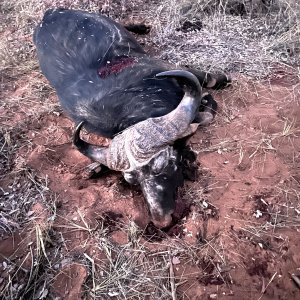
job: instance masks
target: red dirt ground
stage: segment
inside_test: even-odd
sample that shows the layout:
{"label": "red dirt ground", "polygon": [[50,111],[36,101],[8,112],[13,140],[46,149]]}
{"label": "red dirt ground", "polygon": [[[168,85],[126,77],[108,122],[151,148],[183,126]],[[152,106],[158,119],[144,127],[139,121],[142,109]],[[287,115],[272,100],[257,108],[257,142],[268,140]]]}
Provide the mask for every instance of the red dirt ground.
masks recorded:
{"label": "red dirt ground", "polygon": [[[238,75],[231,88],[213,93],[220,104],[220,113],[216,118],[216,122],[210,126],[199,130],[191,139],[190,145],[197,154],[198,176],[195,181],[187,181],[178,194],[176,217],[185,217],[166,232],[171,237],[177,235],[183,241],[192,245],[206,245],[208,249],[205,257],[200,254],[198,262],[182,261],[174,263],[175,281],[187,280],[177,288],[181,299],[287,299],[300,299],[300,293],[289,274],[300,274],[299,200],[293,191],[299,191],[300,140],[293,128],[300,128],[300,84],[296,77],[286,74],[282,76],[274,73],[274,77],[267,81],[259,83]],[[109,172],[97,179],[89,179],[84,176],[84,168],[90,162],[73,148],[71,141],[73,123],[63,114],[47,114],[30,124],[27,134],[33,145],[31,154],[21,149],[18,155],[26,159],[26,164],[41,176],[47,176],[50,190],[58,196],[56,217],[52,229],[62,232],[63,245],[60,250],[62,256],[79,256],[86,252],[96,261],[103,258],[103,254],[95,245],[95,240],[84,230],[69,230],[71,222],[83,226],[82,215],[90,228],[95,229],[101,216],[106,215],[105,224],[111,229],[119,221],[127,225],[131,219],[141,228],[145,228],[149,222],[147,207],[140,191],[126,184],[119,173]],[[88,274],[86,267],[75,259],[59,264],[52,282],[53,293],[64,299],[79,299]],[[29,229],[4,238],[0,244],[0,263],[7,257],[15,257],[22,261],[29,251],[27,246],[36,236]],[[48,214],[39,202],[33,208],[35,218],[34,225],[46,226]],[[155,243],[149,241],[144,243],[153,251],[167,248],[161,243],[157,229],[148,226],[146,232],[156,235]],[[116,225],[110,234],[112,240],[120,244],[127,243],[127,237]],[[105,145],[107,140],[90,136],[92,140]],[[23,268],[29,268],[30,263],[25,260]],[[289,124],[293,124],[289,131],[285,130]]]}

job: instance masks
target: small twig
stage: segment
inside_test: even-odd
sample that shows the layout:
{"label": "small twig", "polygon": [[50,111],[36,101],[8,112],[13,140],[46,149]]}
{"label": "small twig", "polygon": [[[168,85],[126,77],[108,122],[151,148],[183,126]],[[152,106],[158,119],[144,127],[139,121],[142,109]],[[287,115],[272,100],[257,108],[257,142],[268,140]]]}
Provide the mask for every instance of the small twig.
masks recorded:
{"label": "small twig", "polygon": [[261,292],[262,294],[265,290],[265,281],[263,276],[262,279],[262,285]]}
{"label": "small twig", "polygon": [[169,250],[169,257],[170,269],[169,273],[170,271],[170,280],[171,290],[172,298],[173,300],[177,300],[176,290],[176,286],[175,282],[174,273],[173,265],[171,255]]}
{"label": "small twig", "polygon": [[261,295],[258,299],[259,300],[262,298],[266,290],[271,283],[274,279],[277,274],[277,270],[273,275],[268,283],[264,289],[262,290]]}

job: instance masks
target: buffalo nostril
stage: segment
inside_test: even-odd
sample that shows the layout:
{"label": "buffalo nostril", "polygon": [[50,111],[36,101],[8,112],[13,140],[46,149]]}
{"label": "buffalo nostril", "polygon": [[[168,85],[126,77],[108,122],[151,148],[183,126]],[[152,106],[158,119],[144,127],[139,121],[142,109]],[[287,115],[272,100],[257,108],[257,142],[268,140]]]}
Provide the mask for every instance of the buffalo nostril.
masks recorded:
{"label": "buffalo nostril", "polygon": [[172,222],[172,218],[171,214],[170,214],[157,218],[155,218],[153,217],[152,221],[154,225],[158,228],[164,228],[169,226]]}

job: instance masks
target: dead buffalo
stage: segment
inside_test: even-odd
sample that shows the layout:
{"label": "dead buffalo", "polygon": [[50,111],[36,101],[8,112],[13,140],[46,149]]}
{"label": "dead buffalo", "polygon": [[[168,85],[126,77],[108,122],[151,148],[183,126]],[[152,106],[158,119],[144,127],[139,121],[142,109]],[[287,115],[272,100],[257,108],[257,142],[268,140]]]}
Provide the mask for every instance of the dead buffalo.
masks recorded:
{"label": "dead buffalo", "polygon": [[[80,152],[93,160],[114,170],[122,171],[126,180],[132,184],[139,184],[149,206],[153,222],[161,227],[169,225],[175,205],[176,191],[182,180],[182,172],[180,166],[180,151],[175,142],[191,135],[198,126],[210,123],[213,119],[218,105],[209,94],[201,98],[201,87],[217,88],[226,85],[229,81],[225,75],[217,76],[196,70],[186,69],[174,70],[175,67],[164,61],[150,57],[145,52],[132,35],[121,25],[102,15],[75,10],[61,9],[53,9],[47,11],[33,34],[41,70],[56,91],[63,109],[78,124],[74,136],[74,144]],[[78,137],[83,125],[88,131],[113,139],[111,145],[106,148],[89,144]]]}

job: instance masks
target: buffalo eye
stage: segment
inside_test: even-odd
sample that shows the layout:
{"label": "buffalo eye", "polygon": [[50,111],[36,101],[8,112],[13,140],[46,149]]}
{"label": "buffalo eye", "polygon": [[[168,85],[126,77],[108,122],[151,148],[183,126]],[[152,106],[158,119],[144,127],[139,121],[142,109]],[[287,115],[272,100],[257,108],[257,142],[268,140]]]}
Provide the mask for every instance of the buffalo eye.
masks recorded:
{"label": "buffalo eye", "polygon": [[162,172],[166,167],[168,164],[168,159],[163,155],[161,155],[157,157],[153,160],[151,167],[152,172],[156,174],[158,174]]}

